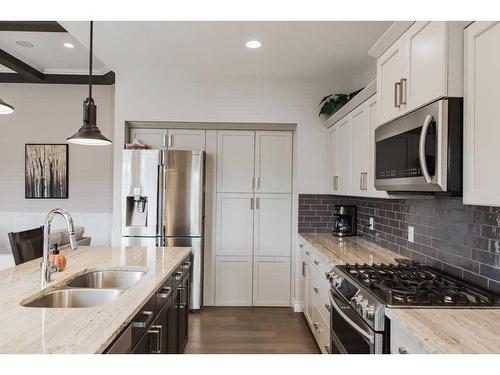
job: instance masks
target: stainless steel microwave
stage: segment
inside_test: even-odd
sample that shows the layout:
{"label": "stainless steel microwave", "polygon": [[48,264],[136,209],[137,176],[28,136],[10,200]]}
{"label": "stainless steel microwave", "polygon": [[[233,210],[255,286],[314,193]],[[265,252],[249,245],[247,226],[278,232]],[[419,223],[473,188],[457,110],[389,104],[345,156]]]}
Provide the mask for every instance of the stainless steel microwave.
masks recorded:
{"label": "stainless steel microwave", "polygon": [[446,98],[434,102],[379,127],[375,131],[375,189],[395,193],[402,192],[447,193],[454,195],[462,195],[462,161],[463,139],[463,98]]}

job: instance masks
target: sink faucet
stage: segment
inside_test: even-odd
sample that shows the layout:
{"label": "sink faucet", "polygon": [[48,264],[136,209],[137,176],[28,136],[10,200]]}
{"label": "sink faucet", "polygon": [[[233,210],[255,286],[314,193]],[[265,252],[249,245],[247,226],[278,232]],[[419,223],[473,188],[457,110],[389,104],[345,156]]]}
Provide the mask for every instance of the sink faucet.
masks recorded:
{"label": "sink faucet", "polygon": [[49,246],[50,228],[53,218],[57,215],[61,215],[65,221],[67,226],[67,230],[69,235],[70,245],[73,250],[77,249],[77,243],[76,238],[74,232],[74,225],[73,220],[70,214],[64,209],[57,208],[50,211],[45,218],[44,227],[43,250],[43,257],[41,265],[41,289],[45,289],[47,282],[51,282],[51,273],[57,272],[57,268],[49,262]]}

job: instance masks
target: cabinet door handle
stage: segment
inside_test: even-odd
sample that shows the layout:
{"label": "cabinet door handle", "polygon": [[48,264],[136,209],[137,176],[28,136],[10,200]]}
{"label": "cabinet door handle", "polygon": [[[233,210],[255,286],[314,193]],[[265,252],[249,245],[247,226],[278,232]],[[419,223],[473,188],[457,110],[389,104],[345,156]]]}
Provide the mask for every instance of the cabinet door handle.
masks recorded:
{"label": "cabinet door handle", "polygon": [[306,267],[307,263],[306,262],[302,262],[302,276],[304,277],[308,276],[306,274]]}
{"label": "cabinet door handle", "polygon": [[299,247],[302,248],[303,248],[303,244],[299,244]]}
{"label": "cabinet door handle", "polygon": [[394,107],[396,108],[400,108],[401,103],[399,102],[400,98],[400,96],[401,82],[396,82],[394,85]]}
{"label": "cabinet door handle", "polygon": [[363,190],[363,173],[360,173],[360,178],[359,182],[360,190]]}
{"label": "cabinet door handle", "polygon": [[314,259],[314,264],[318,266],[320,263],[319,261],[315,260]]}
{"label": "cabinet door handle", "polygon": [[174,277],[176,281],[178,281],[182,279],[183,273],[180,271],[179,271],[175,273],[175,277]]}
{"label": "cabinet door handle", "polygon": [[259,210],[260,208],[260,198],[256,198],[256,203],[255,201],[256,209]]}
{"label": "cabinet door handle", "polygon": [[407,80],[406,78],[402,78],[400,81],[400,97],[399,102],[400,100],[400,105],[406,105],[407,103],[407,94],[406,96],[407,88]]}
{"label": "cabinet door handle", "polygon": [[171,148],[173,145],[173,134],[169,134],[168,137],[168,148]]}
{"label": "cabinet door handle", "polygon": [[166,147],[167,145],[167,134],[164,134],[163,137],[163,147]]}
{"label": "cabinet door handle", "polygon": [[310,252],[309,251],[305,251],[305,253],[308,257],[310,254]]}
{"label": "cabinet door handle", "polygon": [[319,288],[315,287],[313,289],[316,294],[319,294]]}
{"label": "cabinet door handle", "polygon": [[319,323],[318,322],[314,322],[313,325],[314,327],[318,332],[319,328]]}
{"label": "cabinet door handle", "polygon": [[259,190],[261,185],[261,177],[259,177],[261,176],[257,177],[256,189]]}
{"label": "cabinet door handle", "polygon": [[328,353],[330,353],[330,345],[324,345],[325,351]]}
{"label": "cabinet door handle", "polygon": [[161,354],[161,332],[162,326],[160,325],[154,325],[146,332],[151,335],[155,335],[155,344],[154,348],[150,349],[150,353],[153,354]]}
{"label": "cabinet door handle", "polygon": [[332,311],[331,310],[330,305],[326,303],[325,302],[325,307],[328,312]]}
{"label": "cabinet door handle", "polygon": [[255,191],[255,177],[252,177],[252,184],[251,182],[252,186],[252,191]]}
{"label": "cabinet door handle", "polygon": [[398,348],[399,354],[408,354],[408,352],[406,348],[404,347],[400,347]]}
{"label": "cabinet door handle", "polygon": [[254,210],[254,198],[250,198],[250,209],[253,210]]}
{"label": "cabinet door handle", "polygon": [[192,262],[188,261],[184,263],[183,263],[182,267],[185,269],[189,269],[191,267],[191,263]]}

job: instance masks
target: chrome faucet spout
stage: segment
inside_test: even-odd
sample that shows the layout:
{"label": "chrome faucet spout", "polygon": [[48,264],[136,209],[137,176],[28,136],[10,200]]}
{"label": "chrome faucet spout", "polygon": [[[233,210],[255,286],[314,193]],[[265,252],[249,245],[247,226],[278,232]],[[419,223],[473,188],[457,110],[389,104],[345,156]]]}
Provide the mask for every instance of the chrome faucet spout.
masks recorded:
{"label": "chrome faucet spout", "polygon": [[53,218],[57,215],[62,216],[66,223],[68,233],[70,242],[71,249],[77,249],[77,243],[74,230],[74,223],[72,218],[70,214],[65,209],[57,208],[50,211],[45,218],[44,227],[43,250],[43,256],[41,266],[41,289],[45,288],[47,284],[51,279],[51,274],[57,270],[50,264],[49,259],[50,245],[49,241],[50,233],[50,229]]}

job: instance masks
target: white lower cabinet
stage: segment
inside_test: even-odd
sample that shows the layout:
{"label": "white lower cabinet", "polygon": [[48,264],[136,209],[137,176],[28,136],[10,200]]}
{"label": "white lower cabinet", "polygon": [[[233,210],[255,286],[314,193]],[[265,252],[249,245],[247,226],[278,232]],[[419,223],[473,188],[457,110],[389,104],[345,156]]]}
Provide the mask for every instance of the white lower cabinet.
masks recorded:
{"label": "white lower cabinet", "polygon": [[330,271],[333,265],[330,261],[326,259],[311,245],[298,236],[298,240],[299,246],[302,245],[302,273],[300,277],[300,289],[304,296],[303,301],[304,305],[303,310],[304,314],[316,341],[322,353],[329,353],[330,349],[330,304],[329,299],[330,283],[325,274]]}
{"label": "white lower cabinet", "polygon": [[390,340],[391,354],[428,354],[429,352],[426,348],[422,346],[421,342],[409,334],[407,332],[399,323],[396,319],[391,319]]}
{"label": "white lower cabinet", "polygon": [[290,275],[290,257],[255,257],[253,263],[253,306],[290,306],[290,288],[291,284]]}
{"label": "white lower cabinet", "polygon": [[216,305],[221,306],[252,306],[252,256],[245,257],[233,256],[217,256],[216,261]]}

